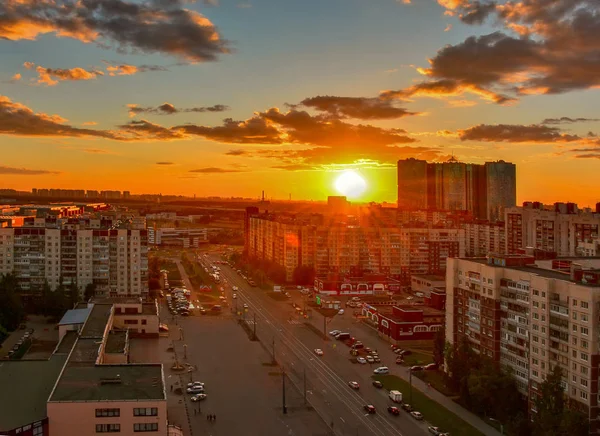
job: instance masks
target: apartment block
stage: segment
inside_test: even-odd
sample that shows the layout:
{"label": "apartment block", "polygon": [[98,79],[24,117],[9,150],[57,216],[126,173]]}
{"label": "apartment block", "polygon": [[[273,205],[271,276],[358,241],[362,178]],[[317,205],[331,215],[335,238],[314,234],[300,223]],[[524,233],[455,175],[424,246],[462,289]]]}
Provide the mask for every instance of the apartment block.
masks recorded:
{"label": "apartment block", "polygon": [[505,213],[506,231],[506,252],[512,254],[517,253],[519,249],[529,247],[550,252],[554,252],[559,256],[574,256],[581,255],[581,244],[598,239],[598,230],[600,226],[600,213],[589,210],[580,210],[575,203],[556,203],[552,206],[545,206],[538,202],[527,202],[521,207],[514,207],[506,209]]}
{"label": "apartment block", "polygon": [[185,248],[194,247],[198,247],[202,244],[208,242],[209,238],[209,228],[148,228],[148,240],[151,245],[158,245],[179,246]]}
{"label": "apartment block", "polygon": [[65,285],[76,283],[82,293],[88,284],[95,284],[97,295],[106,296],[126,296],[145,295],[147,291],[147,272],[148,268],[147,253],[147,236],[145,230],[116,229],[76,229],[45,227],[19,227],[15,228],[0,228],[0,274],[15,273],[22,291],[35,293],[40,290],[46,281],[55,289],[61,282]]}
{"label": "apartment block", "polygon": [[493,221],[502,220],[504,215],[504,208],[516,206],[516,165],[502,161],[487,162],[483,165],[464,163],[452,158],[442,163],[430,163],[412,158],[398,161],[397,167],[398,175],[398,208],[402,210],[411,209],[420,209],[458,211],[468,211],[474,218]]}
{"label": "apartment block", "polygon": [[[305,222],[296,217],[279,217],[266,214],[254,215],[248,217],[247,249],[249,256],[270,260],[285,268],[288,280],[292,280],[294,269],[301,265],[314,267],[318,276],[325,276],[331,272],[357,276],[363,273],[381,273],[410,282],[410,274],[432,274],[445,270],[445,262],[448,257],[464,255],[464,230],[427,227],[388,227],[349,225],[338,222],[325,223],[323,219],[312,216]],[[313,225],[310,220],[320,223]]]}
{"label": "apartment block", "polygon": [[474,221],[472,222],[467,222],[463,224],[465,232],[465,252],[468,257],[484,257],[491,253],[501,254],[505,252],[506,248],[506,231],[504,222]]}
{"label": "apartment block", "polygon": [[474,350],[493,359],[503,365],[511,368],[520,391],[529,397],[531,413],[535,413],[534,400],[540,385],[557,364],[562,369],[565,394],[573,405],[588,415],[593,434],[600,434],[598,399],[600,352],[600,259],[582,258],[565,258],[549,260],[537,260],[532,256],[507,254],[475,259],[449,259],[446,278],[446,338],[451,344],[467,339]]}

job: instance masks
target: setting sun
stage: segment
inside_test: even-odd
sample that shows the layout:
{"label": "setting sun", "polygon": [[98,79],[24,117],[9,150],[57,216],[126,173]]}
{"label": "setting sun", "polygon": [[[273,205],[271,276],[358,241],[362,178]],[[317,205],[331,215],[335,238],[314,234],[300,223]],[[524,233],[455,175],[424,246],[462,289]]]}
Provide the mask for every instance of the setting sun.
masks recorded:
{"label": "setting sun", "polygon": [[367,184],[364,178],[356,172],[351,170],[349,170],[344,172],[338,176],[335,182],[335,187],[338,192],[350,198],[354,198],[358,197],[363,194],[366,190]]}

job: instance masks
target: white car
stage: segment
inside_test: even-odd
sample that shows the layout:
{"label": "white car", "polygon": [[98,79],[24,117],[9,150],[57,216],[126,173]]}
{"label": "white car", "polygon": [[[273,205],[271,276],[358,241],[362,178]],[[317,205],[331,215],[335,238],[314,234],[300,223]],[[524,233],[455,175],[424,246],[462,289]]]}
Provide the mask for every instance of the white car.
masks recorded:
{"label": "white car", "polygon": [[361,364],[366,364],[367,362],[367,360],[365,358],[361,357],[357,357],[357,362]]}
{"label": "white car", "polygon": [[389,372],[389,368],[387,367],[382,366],[382,367],[377,368],[373,371],[375,375],[376,374],[388,374]]}
{"label": "white car", "polygon": [[353,389],[358,390],[360,387],[359,383],[355,381],[351,381],[347,384]]}
{"label": "white car", "polygon": [[234,291],[238,291],[238,287],[237,286],[233,286],[232,289]]}
{"label": "white car", "polygon": [[232,296],[233,299],[237,299],[237,294],[234,293]]}
{"label": "white car", "polygon": [[423,416],[420,412],[416,411],[414,411],[410,413],[416,420],[423,420]]}
{"label": "white car", "polygon": [[196,387],[204,387],[205,385],[205,383],[199,381],[195,381],[195,382],[188,383],[187,387],[189,388]]}
{"label": "white car", "polygon": [[344,313],[344,309],[340,309],[338,312],[339,315],[343,315]]}
{"label": "white car", "polygon": [[341,330],[333,330],[328,333],[332,336],[335,336],[340,333],[341,333]]}
{"label": "white car", "polygon": [[323,356],[324,353],[322,349],[317,348],[317,349],[314,350],[315,354],[319,356]]}
{"label": "white car", "polygon": [[244,303],[243,306],[244,309],[248,309],[248,305]]}
{"label": "white car", "polygon": [[201,401],[207,398],[207,394],[201,393],[200,394],[194,395],[191,399],[192,402],[196,402]]}
{"label": "white car", "polygon": [[374,359],[371,355],[367,355],[366,358],[367,362],[370,363],[374,363]]}
{"label": "white car", "polygon": [[189,394],[197,394],[204,393],[204,387],[202,386],[192,386],[194,387],[187,388],[186,392]]}

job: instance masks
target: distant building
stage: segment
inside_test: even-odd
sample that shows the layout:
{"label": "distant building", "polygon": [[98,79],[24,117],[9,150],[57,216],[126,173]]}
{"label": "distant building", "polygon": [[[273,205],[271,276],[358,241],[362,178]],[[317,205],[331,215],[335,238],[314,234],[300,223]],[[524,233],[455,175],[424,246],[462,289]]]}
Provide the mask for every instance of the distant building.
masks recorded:
{"label": "distant building", "polygon": [[409,158],[411,159],[399,160],[397,164],[397,173],[398,197],[397,205],[399,209],[426,209],[428,206],[427,195],[428,197],[428,176],[427,171],[428,165],[426,161]]}
{"label": "distant building", "polygon": [[330,213],[335,214],[344,214],[348,213],[348,211],[350,204],[346,196],[328,196],[328,208]]}
{"label": "distant building", "polygon": [[385,295],[389,292],[393,293],[401,291],[401,285],[399,281],[390,278],[383,275],[371,274],[365,274],[361,277],[343,277],[333,274],[331,274],[326,277],[317,277],[314,282],[314,291],[321,294],[341,296],[381,295]]}
{"label": "distant building", "polygon": [[444,328],[444,311],[422,305],[409,305],[377,306],[365,304],[361,311],[362,315],[372,324],[376,326],[380,336],[392,343],[396,343],[399,341],[416,340],[429,340],[433,339],[436,333]]}
{"label": "distant building", "polygon": [[475,222],[468,222],[464,224],[465,234],[465,253],[467,257],[484,257],[491,253],[501,254],[506,252],[506,230],[504,222],[473,221]]}
{"label": "distant building", "polygon": [[157,228],[159,229],[149,228],[149,244],[153,245],[176,246],[180,246],[184,248],[197,247],[209,241],[209,232],[207,228]]}

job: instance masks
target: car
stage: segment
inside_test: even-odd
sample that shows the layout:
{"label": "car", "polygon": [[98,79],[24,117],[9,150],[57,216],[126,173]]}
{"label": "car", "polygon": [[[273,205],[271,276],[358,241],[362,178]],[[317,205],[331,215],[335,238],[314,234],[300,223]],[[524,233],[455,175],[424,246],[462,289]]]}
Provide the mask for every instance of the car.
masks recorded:
{"label": "car", "polygon": [[429,426],[428,429],[429,433],[434,434],[432,435],[439,436],[443,434],[443,433],[439,427],[433,426]]}
{"label": "car", "polygon": [[357,342],[352,345],[353,350],[354,349],[359,349],[364,348],[364,346],[361,342]]}
{"label": "car", "polygon": [[207,394],[201,393],[197,394],[190,398],[192,402],[196,402],[201,401],[207,398]]}
{"label": "car", "polygon": [[329,332],[329,335],[334,336],[335,336],[340,333],[341,333],[341,330],[333,330]]}
{"label": "car", "polygon": [[381,363],[381,360],[378,355],[372,355],[373,359],[375,363]]}
{"label": "car", "polygon": [[374,406],[369,404],[368,405],[364,405],[364,410],[369,414],[375,414],[376,412],[376,410]]}
{"label": "car", "polygon": [[361,301],[359,297],[352,297],[351,300],[352,301],[358,302]]}
{"label": "car", "polygon": [[390,414],[395,415],[399,415],[400,413],[400,409],[398,407],[394,406],[388,406],[388,408],[387,409]]}
{"label": "car", "polygon": [[205,383],[197,381],[189,383],[188,383],[187,387],[189,388],[198,387],[204,387],[205,385]]}
{"label": "car", "polygon": [[237,299],[237,295],[235,292],[232,296],[233,299]]}
{"label": "car", "polygon": [[285,292],[285,294],[284,294],[286,298],[291,298],[291,296],[289,292]]}
{"label": "car", "polygon": [[410,411],[411,416],[417,420],[423,420],[423,416],[420,412],[416,411],[412,411],[411,413]]}
{"label": "car", "polygon": [[251,280],[248,282],[251,287],[255,287],[257,286],[255,282]]}
{"label": "car", "polygon": [[393,344],[391,344],[390,349],[393,350],[397,349],[398,347],[397,345]]}
{"label": "car", "polygon": [[181,310],[183,311],[180,311],[180,315],[186,317],[190,315],[189,311],[185,310]]}
{"label": "car", "polygon": [[407,356],[412,354],[413,353],[409,350],[402,350],[401,355],[403,356]]}
{"label": "car", "polygon": [[211,309],[211,311],[218,312],[222,310],[220,309],[222,309],[220,305],[214,305]]}
{"label": "car", "polygon": [[367,362],[369,363],[373,363],[375,362],[373,357],[371,355],[367,355],[366,358]]}
{"label": "car", "polygon": [[324,353],[322,349],[317,348],[317,349],[314,350],[315,354],[319,356],[323,356]]}
{"label": "car", "polygon": [[373,386],[379,389],[383,388],[383,384],[380,381],[376,380],[372,382]]}
{"label": "car", "polygon": [[397,364],[402,364],[404,363],[404,359],[402,357],[398,357],[395,362]]}
{"label": "car", "polygon": [[195,387],[191,387],[187,388],[186,392],[189,394],[197,394],[204,393],[204,387],[200,386],[193,386]]}
{"label": "car", "polygon": [[364,348],[365,352],[370,353],[372,352],[372,349],[370,347],[366,347]]}
{"label": "car", "polygon": [[237,286],[233,286],[232,289],[234,291],[238,291],[238,287]]}
{"label": "car", "polygon": [[414,372],[421,371],[423,370],[423,367],[419,365],[415,365],[410,368],[410,370]]}
{"label": "car", "polygon": [[406,403],[403,403],[401,407],[407,412],[412,412],[414,410],[412,406],[410,404]]}
{"label": "car", "polygon": [[243,307],[244,309],[248,309],[249,306],[245,303],[244,302]]}
{"label": "car", "polygon": [[200,309],[200,314],[202,315],[206,315],[207,313],[206,309]]}
{"label": "car", "polygon": [[424,367],[424,370],[436,370],[440,367],[435,363],[430,363]]}
{"label": "car", "polygon": [[344,309],[339,309],[338,313],[339,315],[343,315],[344,313]]}
{"label": "car", "polygon": [[374,374],[388,374],[389,372],[389,368],[384,366],[376,368],[373,372],[374,372]]}
{"label": "car", "polygon": [[348,384],[352,389],[357,390],[361,387],[360,386],[358,382],[354,381],[350,381]]}
{"label": "car", "polygon": [[401,348],[397,348],[392,351],[396,354],[401,354],[403,350]]}
{"label": "car", "polygon": [[367,362],[367,360],[365,358],[361,357],[357,357],[357,362],[361,364],[366,364]]}

